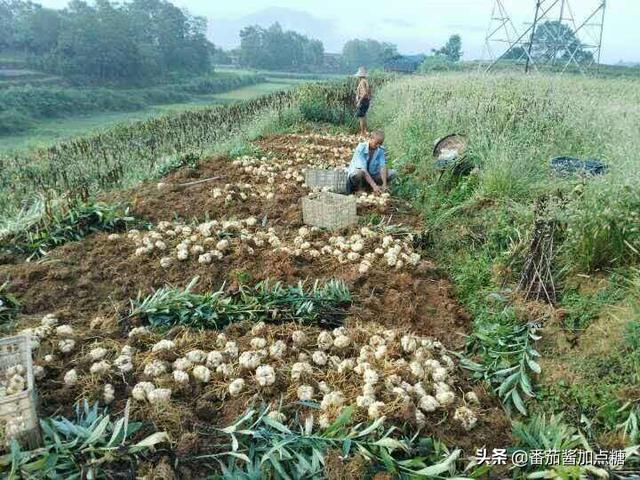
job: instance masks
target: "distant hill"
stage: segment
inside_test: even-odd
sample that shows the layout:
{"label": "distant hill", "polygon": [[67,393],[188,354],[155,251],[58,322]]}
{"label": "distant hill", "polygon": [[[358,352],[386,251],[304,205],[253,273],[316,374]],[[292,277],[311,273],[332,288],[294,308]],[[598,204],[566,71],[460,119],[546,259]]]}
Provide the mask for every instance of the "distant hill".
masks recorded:
{"label": "distant hill", "polygon": [[307,36],[321,40],[324,44],[326,52],[340,52],[345,40],[338,30],[333,20],[329,19],[322,19],[302,11],[278,7],[270,7],[242,17],[231,19],[216,19],[210,20],[208,28],[208,38],[217,46],[227,49],[238,47],[240,42],[239,31],[246,26],[255,24],[266,27],[278,21],[285,30],[294,30]]}
{"label": "distant hill", "polygon": [[626,62],[621,60],[614,66],[632,67],[636,67],[640,66],[640,63],[638,62]]}

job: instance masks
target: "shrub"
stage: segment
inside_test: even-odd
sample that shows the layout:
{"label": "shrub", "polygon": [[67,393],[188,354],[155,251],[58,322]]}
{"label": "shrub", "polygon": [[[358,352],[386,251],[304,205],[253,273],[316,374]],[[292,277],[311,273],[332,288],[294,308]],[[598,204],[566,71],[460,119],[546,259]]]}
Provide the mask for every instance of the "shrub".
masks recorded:
{"label": "shrub", "polygon": [[32,127],[33,123],[32,118],[14,108],[11,108],[4,111],[0,110],[0,135],[7,135],[21,132],[27,130]]}

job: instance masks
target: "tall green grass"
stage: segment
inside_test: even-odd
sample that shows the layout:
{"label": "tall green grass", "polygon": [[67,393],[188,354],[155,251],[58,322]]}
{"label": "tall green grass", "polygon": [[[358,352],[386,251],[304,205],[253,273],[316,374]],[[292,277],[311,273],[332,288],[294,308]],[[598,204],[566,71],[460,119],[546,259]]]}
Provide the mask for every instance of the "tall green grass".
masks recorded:
{"label": "tall green grass", "polygon": [[[570,314],[564,327],[576,334],[576,327],[583,331],[600,311],[583,314],[589,299],[569,287],[577,275],[622,273],[640,262],[640,164],[636,158],[640,147],[640,80],[567,77],[460,74],[442,74],[425,77],[411,77],[384,85],[373,102],[371,124],[387,131],[387,153],[401,173],[395,191],[411,199],[424,215],[433,255],[449,270],[460,299],[474,319],[474,330],[467,349],[480,363],[472,366],[490,380],[506,404],[522,412],[528,408],[505,395],[513,385],[499,373],[521,372],[531,376],[518,400],[537,397],[541,409],[567,404],[562,398],[551,399],[534,384],[540,369],[526,370],[527,359],[512,333],[523,329],[527,317],[510,302],[511,288],[516,285],[537,216],[536,201],[541,195],[555,198],[547,214],[561,226],[556,242],[553,272],[560,287],[559,303]],[[432,154],[435,141],[450,133],[462,133],[468,138],[467,161],[475,167],[471,175],[459,177],[436,170]],[[564,156],[601,159],[610,167],[605,176],[589,178],[555,176],[550,167],[550,158]],[[607,292],[612,302],[622,299],[624,291]],[[611,360],[610,369],[625,368],[622,361]]]}
{"label": "tall green grass", "polygon": [[[382,88],[373,105],[371,122],[386,129],[388,150],[398,165],[412,165],[416,170],[416,176],[425,180],[416,188],[429,191],[420,195],[427,219],[433,221],[461,202],[450,202],[464,190],[466,205],[484,204],[513,217],[512,225],[526,225],[535,198],[543,194],[561,194],[568,202],[554,213],[566,223],[566,239],[562,244],[561,261],[564,267],[585,272],[638,262],[640,249],[639,213],[640,209],[640,167],[636,157],[640,147],[640,81],[635,80],[534,76],[495,76],[443,74],[392,82]],[[447,185],[439,181],[432,157],[433,143],[448,133],[462,133],[469,138],[468,159],[480,169],[476,179],[465,179]],[[550,158],[563,155],[601,159],[609,165],[609,172],[603,177],[584,180],[575,177],[561,178],[554,176],[549,167]],[[463,209],[448,216],[447,224],[468,223],[470,215]],[[496,230],[488,218],[484,226],[490,234]],[[441,236],[451,236],[451,230],[441,228]]]}

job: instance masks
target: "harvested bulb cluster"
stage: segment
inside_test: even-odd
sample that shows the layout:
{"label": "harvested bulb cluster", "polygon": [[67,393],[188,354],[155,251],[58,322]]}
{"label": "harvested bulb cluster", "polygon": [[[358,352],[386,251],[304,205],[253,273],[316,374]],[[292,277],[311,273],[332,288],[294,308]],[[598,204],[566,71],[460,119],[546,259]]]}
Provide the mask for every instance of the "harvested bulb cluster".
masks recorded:
{"label": "harvested bulb cluster", "polygon": [[211,192],[213,199],[224,198],[225,204],[230,204],[236,202],[243,202],[251,198],[255,198],[260,196],[255,190],[251,184],[246,183],[244,184],[239,184],[235,185],[229,184],[225,184],[222,188],[218,187],[214,187]]}
{"label": "harvested bulb cluster", "polygon": [[15,395],[24,391],[27,389],[26,368],[20,364],[16,364],[5,369],[0,380],[0,398]]}
{"label": "harvested bulb cluster", "polygon": [[391,267],[398,270],[414,267],[420,263],[422,257],[412,249],[412,236],[408,235],[401,238],[395,238],[380,232],[374,231],[366,227],[362,227],[359,232],[348,237],[340,236],[333,236],[329,238],[328,244],[320,248],[320,252],[324,255],[330,255],[338,260],[340,264],[351,263],[356,263],[360,273],[365,274],[375,264]]}
{"label": "harvested bulb cluster", "polygon": [[[42,318],[39,326],[32,328],[28,328],[24,329],[19,332],[20,335],[26,335],[30,336],[32,349],[35,350],[39,348],[41,342],[53,336],[64,337],[73,337],[73,328],[69,325],[64,325],[58,326],[59,320],[54,314],[47,314]],[[76,343],[71,340],[71,350]]]}
{"label": "harvested bulb cluster", "polygon": [[147,255],[157,252],[161,255],[160,264],[163,268],[168,268],[176,261],[180,262],[192,259],[196,260],[201,264],[206,264],[221,260],[226,256],[230,255],[236,250],[243,250],[250,254],[254,252],[256,245],[256,231],[260,228],[255,217],[250,217],[243,220],[220,221],[214,220],[193,226],[189,226],[179,222],[172,223],[165,221],[159,222],[155,229],[143,234],[137,230],[130,230],[126,236],[136,244],[135,256]]}
{"label": "harvested bulb cluster", "polygon": [[257,195],[269,199],[268,193],[272,194],[277,190],[284,192],[287,191],[291,182],[302,183],[304,179],[300,165],[299,159],[289,159],[285,160],[276,158],[269,159],[265,157],[260,158],[245,156],[233,161],[233,165],[240,168],[246,174],[250,177],[257,186],[267,186],[267,188],[257,189]]}
{"label": "harvested bulb cluster", "polygon": [[3,424],[4,435],[0,434],[0,438],[3,440],[3,444],[8,448],[11,444],[13,438],[17,437],[23,433],[28,428],[27,421],[24,415],[20,414],[6,420],[6,423]]}
{"label": "harvested bulb cluster", "polygon": [[345,165],[350,158],[353,152],[353,147],[344,145],[354,145],[361,140],[356,136],[341,134],[334,135],[316,134],[304,134],[300,135],[291,135],[288,137],[302,142],[295,145],[290,145],[287,153],[294,155],[298,158],[307,159],[310,165],[316,168],[331,168]]}
{"label": "harvested bulb cluster", "polygon": [[[68,324],[60,324],[59,319],[53,314],[47,314],[41,319],[40,324],[36,327],[27,328],[20,331],[19,334],[30,336],[32,350],[38,350],[43,342],[49,340],[57,352],[63,356],[69,355],[76,350],[76,335],[72,326]],[[42,379],[46,374],[45,368],[39,365],[33,365],[33,373],[36,380]],[[44,363],[49,364],[53,363],[55,359],[54,355],[50,353],[44,356]],[[71,375],[68,383],[65,378],[65,383],[70,384],[70,382],[76,383],[78,380]],[[92,353],[96,358],[100,356],[100,350],[99,349]]]}
{"label": "harvested bulb cluster", "polygon": [[379,195],[376,195],[372,193],[363,193],[356,196],[356,204],[363,206],[386,207],[390,201],[391,197],[389,193],[386,192]]}
{"label": "harvested bulb cluster", "polygon": [[136,255],[146,255],[156,251],[163,255],[158,262],[164,268],[168,268],[176,262],[196,260],[202,265],[220,261],[238,251],[250,256],[255,255],[257,250],[265,249],[311,260],[321,258],[333,258],[341,264],[356,264],[360,273],[365,274],[375,265],[401,270],[411,268],[419,264],[421,260],[420,254],[413,250],[411,233],[393,236],[380,229],[373,230],[367,227],[362,227],[350,236],[329,236],[317,227],[301,227],[293,237],[277,231],[272,227],[265,229],[261,227],[255,217],[250,217],[243,220],[221,221],[214,220],[191,227],[181,223],[160,222],[155,229],[143,235],[134,229],[127,234],[137,246]]}
{"label": "harvested bulb cluster", "polygon": [[[329,425],[347,404],[356,406],[360,419],[400,418],[400,412],[412,412],[415,426],[425,426],[429,415],[441,413],[438,418],[448,417],[466,429],[471,429],[477,424],[477,415],[473,409],[479,402],[475,392],[464,393],[456,387],[457,379],[455,361],[438,341],[397,330],[375,326],[339,328],[329,332],[306,326],[292,331],[290,327],[259,323],[243,335],[218,334],[211,342],[214,350],[189,349],[189,342],[184,339],[170,343],[164,339],[147,345],[151,355],[136,376],[138,382],[130,393],[139,402],[162,403],[193,389],[203,389],[223,400],[228,396],[250,400],[258,393],[264,401],[271,401],[285,392],[291,402],[317,402],[320,407],[319,426]],[[167,348],[173,353],[173,361],[167,361],[160,358]]]}

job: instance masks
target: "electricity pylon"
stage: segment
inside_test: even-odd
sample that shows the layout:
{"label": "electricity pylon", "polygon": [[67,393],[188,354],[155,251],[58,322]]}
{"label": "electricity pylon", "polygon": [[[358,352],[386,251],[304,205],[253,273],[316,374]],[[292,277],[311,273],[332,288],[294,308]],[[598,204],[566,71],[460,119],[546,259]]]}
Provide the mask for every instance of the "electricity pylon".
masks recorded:
{"label": "electricity pylon", "polygon": [[486,48],[490,61],[487,71],[508,60],[517,64],[524,64],[525,73],[531,70],[550,70],[562,72],[572,68],[584,73],[600,63],[606,5],[606,0],[579,0],[581,10],[577,16],[570,0],[533,0],[533,21],[520,28],[517,27],[508,8],[508,0],[494,0],[490,24],[485,40]]}

